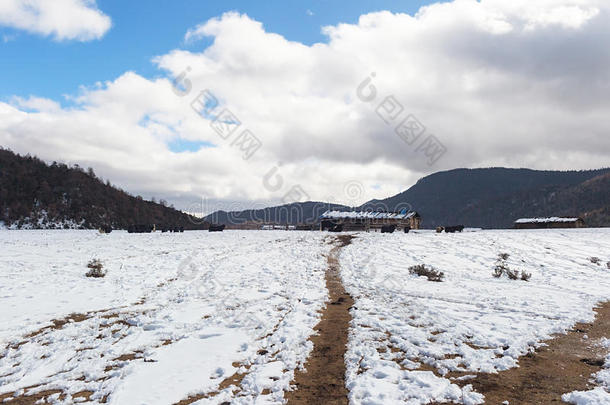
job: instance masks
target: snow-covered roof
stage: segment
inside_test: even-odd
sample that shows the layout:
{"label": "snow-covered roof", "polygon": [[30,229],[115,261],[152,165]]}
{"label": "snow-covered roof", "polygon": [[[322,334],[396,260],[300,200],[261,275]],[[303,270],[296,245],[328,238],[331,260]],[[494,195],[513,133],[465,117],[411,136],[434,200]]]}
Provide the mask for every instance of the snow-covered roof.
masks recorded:
{"label": "snow-covered roof", "polygon": [[522,218],[515,221],[515,223],[542,223],[563,222],[575,222],[579,220],[579,218],[556,217],[549,217],[545,218]]}
{"label": "snow-covered roof", "polygon": [[416,215],[416,212],[412,211],[398,213],[388,212],[364,211],[347,211],[329,210],[322,214],[320,218],[331,219],[399,219],[408,219]]}

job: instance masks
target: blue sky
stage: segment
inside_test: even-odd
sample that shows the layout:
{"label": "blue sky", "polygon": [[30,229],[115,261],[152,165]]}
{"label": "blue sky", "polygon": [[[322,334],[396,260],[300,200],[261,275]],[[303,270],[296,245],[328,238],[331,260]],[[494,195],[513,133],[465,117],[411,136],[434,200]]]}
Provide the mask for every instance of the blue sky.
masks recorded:
{"label": "blue sky", "polygon": [[267,1],[263,2],[241,1],[150,0],[146,1],[99,0],[96,5],[105,14],[112,18],[112,28],[101,39],[84,42],[74,41],[58,41],[39,35],[0,26],[0,73],[1,81],[0,96],[4,98],[15,95],[25,97],[32,95],[51,98],[64,103],[63,94],[75,94],[81,85],[92,85],[98,81],[112,80],[129,70],[150,78],[162,74],[151,62],[151,58],[177,48],[200,50],[206,46],[204,41],[186,45],[183,40],[186,30],[225,12],[233,10],[247,14],[252,18],[263,23],[267,31],[280,34],[288,39],[308,44],[325,41],[321,27],[342,22],[355,23],[360,15],[371,11],[387,10],[412,14],[429,1],[382,0],[378,1]]}

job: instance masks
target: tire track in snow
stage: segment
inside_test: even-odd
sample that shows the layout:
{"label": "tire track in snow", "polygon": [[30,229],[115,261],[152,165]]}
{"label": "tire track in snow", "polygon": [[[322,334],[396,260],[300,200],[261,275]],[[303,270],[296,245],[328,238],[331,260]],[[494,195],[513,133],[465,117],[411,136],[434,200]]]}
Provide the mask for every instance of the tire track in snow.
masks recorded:
{"label": "tire track in snow", "polygon": [[314,348],[303,370],[295,373],[295,380],[296,390],[287,393],[286,397],[288,405],[323,404],[348,404],[348,393],[345,383],[346,369],[344,359],[347,346],[349,326],[351,319],[350,308],[354,305],[354,300],[346,291],[341,281],[340,268],[338,257],[341,248],[350,244],[354,235],[341,235],[333,240],[337,244],[330,252],[327,259],[326,283],[329,294],[329,302],[322,314],[322,318],[315,329],[319,333],[311,338]]}

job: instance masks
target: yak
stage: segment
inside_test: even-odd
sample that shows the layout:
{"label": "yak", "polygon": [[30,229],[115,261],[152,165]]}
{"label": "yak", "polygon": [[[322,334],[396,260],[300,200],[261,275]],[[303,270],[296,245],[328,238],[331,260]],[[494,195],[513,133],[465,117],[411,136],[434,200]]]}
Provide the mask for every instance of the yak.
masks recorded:
{"label": "yak", "polygon": [[208,231],[211,232],[222,232],[225,228],[226,225],[224,224],[210,224]]}
{"label": "yak", "polygon": [[445,227],[445,232],[448,233],[462,232],[464,228],[464,226],[462,225],[458,225],[456,226],[449,226]]}
{"label": "yak", "polygon": [[381,228],[381,233],[392,233],[395,231],[396,227],[397,226],[393,224],[391,225],[383,225]]}

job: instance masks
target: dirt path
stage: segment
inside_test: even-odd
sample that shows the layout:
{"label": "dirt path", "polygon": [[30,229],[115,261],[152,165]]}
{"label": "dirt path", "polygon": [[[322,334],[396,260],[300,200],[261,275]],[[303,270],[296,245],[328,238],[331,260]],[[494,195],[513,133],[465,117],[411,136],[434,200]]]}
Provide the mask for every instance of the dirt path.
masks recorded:
{"label": "dirt path", "polygon": [[472,384],[475,390],[485,395],[486,404],[500,404],[504,401],[519,405],[561,403],[561,395],[576,390],[587,390],[594,387],[589,381],[593,373],[600,371],[604,361],[604,350],[595,344],[603,337],[610,337],[610,301],[596,309],[597,315],[595,321],[589,324],[577,324],[567,335],[559,335],[554,339],[546,342],[548,346],[540,348],[535,353],[519,358],[519,367],[495,374],[480,374],[474,379],[465,381],[464,384]]}
{"label": "dirt path", "polygon": [[328,257],[328,267],[326,273],[326,284],[329,291],[330,301],[323,312],[321,320],[315,329],[319,333],[311,339],[314,345],[312,353],[306,365],[306,371],[296,373],[295,380],[296,390],[285,394],[289,405],[313,404],[338,405],[348,404],[345,376],[346,370],[344,360],[344,356],[348,339],[348,331],[351,318],[349,311],[354,302],[352,298],[345,290],[341,281],[338,255],[341,248],[351,243],[353,236],[349,235],[341,235],[335,240],[339,243],[332,249]]}

